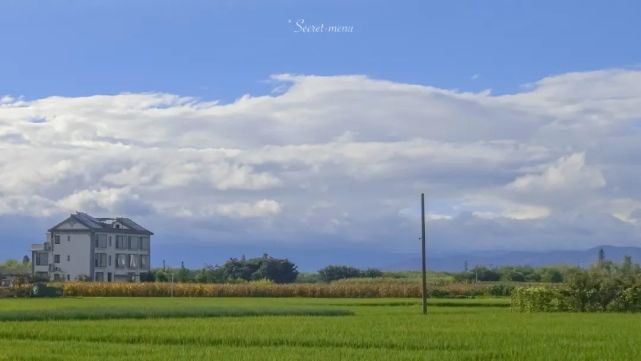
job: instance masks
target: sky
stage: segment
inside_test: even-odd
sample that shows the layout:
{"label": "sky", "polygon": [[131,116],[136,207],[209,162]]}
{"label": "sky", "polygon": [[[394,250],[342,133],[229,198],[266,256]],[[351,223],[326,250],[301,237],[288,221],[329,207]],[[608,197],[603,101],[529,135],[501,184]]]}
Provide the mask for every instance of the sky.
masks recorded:
{"label": "sky", "polygon": [[638,188],[641,141],[641,23],[637,20],[641,4],[633,1],[457,1],[350,1],[5,1],[0,1],[0,102],[0,259],[29,254],[30,244],[43,241],[46,230],[72,212],[83,211],[96,216],[128,216],[155,232],[152,263],[200,265],[221,262],[232,256],[270,254],[292,258],[303,266],[319,259],[346,262],[369,253],[371,262],[379,262],[389,254],[415,252],[420,231],[419,193],[427,192],[429,250],[441,254],[490,250],[583,249],[602,244],[641,246],[641,193]]}

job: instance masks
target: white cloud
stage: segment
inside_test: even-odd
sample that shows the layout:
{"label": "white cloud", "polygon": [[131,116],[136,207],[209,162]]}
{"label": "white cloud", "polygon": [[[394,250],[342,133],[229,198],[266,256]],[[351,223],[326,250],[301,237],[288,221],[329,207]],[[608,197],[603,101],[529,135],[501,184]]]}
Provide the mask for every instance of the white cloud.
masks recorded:
{"label": "white cloud", "polygon": [[273,200],[263,199],[252,204],[246,203],[232,203],[219,205],[213,208],[213,213],[231,217],[248,218],[269,216],[277,214],[281,212],[281,207],[279,203]]}
{"label": "white cloud", "polygon": [[[80,210],[98,213],[147,217],[146,221],[191,232],[196,227],[229,227],[225,237],[271,238],[293,243],[322,238],[339,241],[374,242],[383,247],[396,247],[413,238],[416,216],[407,210],[416,207],[416,195],[426,190],[437,207],[430,219],[440,225],[443,237],[484,238],[482,243],[444,242],[442,247],[478,247],[493,244],[488,237],[478,237],[480,223],[507,243],[524,246],[515,229],[534,231],[540,245],[558,245],[555,230],[568,236],[568,243],[605,243],[597,226],[580,220],[586,215],[606,220],[611,233],[631,238],[630,227],[638,227],[641,193],[636,188],[638,158],[632,150],[641,142],[641,71],[629,70],[605,70],[592,72],[562,74],[539,80],[520,93],[497,96],[371,79],[365,76],[315,76],[282,74],[272,77],[278,92],[263,96],[244,96],[228,104],[169,94],[150,93],[79,97],[49,97],[30,101],[9,96],[0,97],[0,213],[42,217]],[[569,236],[578,227],[593,237]],[[455,232],[446,227],[463,227]]]}
{"label": "white cloud", "polygon": [[544,171],[534,174],[528,174],[520,177],[507,185],[508,189],[523,193],[542,192],[573,192],[583,189],[597,189],[606,186],[606,181],[598,168],[585,165],[585,153],[576,153],[568,156],[562,157],[553,163],[545,167]]}
{"label": "white cloud", "polygon": [[261,218],[276,215],[281,212],[281,206],[278,202],[273,200],[264,199],[252,203],[242,202],[226,203],[222,204],[206,205],[200,208],[175,207],[167,210],[177,217],[214,217],[219,216],[233,218]]}

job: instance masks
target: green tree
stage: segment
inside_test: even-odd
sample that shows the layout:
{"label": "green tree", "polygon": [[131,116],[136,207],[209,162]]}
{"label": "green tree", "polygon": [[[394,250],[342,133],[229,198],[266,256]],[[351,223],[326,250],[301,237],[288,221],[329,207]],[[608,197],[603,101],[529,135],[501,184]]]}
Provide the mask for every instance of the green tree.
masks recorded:
{"label": "green tree", "polygon": [[199,283],[221,283],[225,282],[224,268],[217,266],[207,265],[197,272],[194,278],[195,281]]}
{"label": "green tree", "polygon": [[542,281],[544,282],[553,283],[559,283],[563,282],[564,278],[562,272],[557,269],[549,268],[543,271]]}
{"label": "green tree", "polygon": [[252,275],[252,279],[256,280],[263,279],[267,279],[277,283],[290,283],[295,281],[298,274],[297,267],[286,259],[276,259],[266,255],[260,260],[260,264],[258,268]]}
{"label": "green tree", "polygon": [[499,280],[501,276],[500,272],[496,269],[491,269],[486,267],[480,266],[476,266],[478,267],[473,268],[471,272],[479,281],[497,281]]}
{"label": "green tree", "polygon": [[634,267],[633,262],[631,257],[626,255],[624,258],[622,265],[622,271],[624,275],[630,275],[633,273]]}
{"label": "green tree", "polygon": [[233,258],[228,260],[222,267],[222,273],[226,281],[230,281],[243,280],[247,281],[267,279],[277,283],[290,283],[296,280],[298,273],[296,265],[286,259],[277,259],[265,254],[261,257],[247,259],[243,257],[240,259]]}
{"label": "green tree", "polygon": [[361,272],[362,277],[373,278],[379,278],[384,276],[384,274],[381,270],[374,268],[367,268],[367,269]]}
{"label": "green tree", "polygon": [[361,277],[362,275],[361,271],[356,268],[348,266],[331,265],[319,270],[320,277],[324,282],[329,282],[341,279]]}
{"label": "green tree", "polygon": [[177,277],[177,281],[182,283],[191,281],[190,280],[190,273],[188,269],[186,267],[185,269],[184,263],[185,262],[181,261],[181,266],[178,272]]}
{"label": "green tree", "polygon": [[171,278],[170,279],[170,275],[167,273],[166,268],[162,268],[164,269],[158,269],[153,272],[154,273],[154,277],[157,282],[169,282]]}

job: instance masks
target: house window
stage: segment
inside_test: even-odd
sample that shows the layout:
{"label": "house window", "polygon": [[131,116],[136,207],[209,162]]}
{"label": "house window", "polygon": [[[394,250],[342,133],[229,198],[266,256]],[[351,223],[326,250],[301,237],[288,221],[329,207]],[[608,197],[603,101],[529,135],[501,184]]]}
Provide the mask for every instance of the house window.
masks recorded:
{"label": "house window", "polygon": [[109,247],[112,247],[112,237],[110,236],[109,235],[108,240]]}
{"label": "house window", "polygon": [[141,249],[146,250],[150,249],[149,248],[150,242],[149,237],[140,237],[141,239]]}
{"label": "house window", "polygon": [[103,234],[100,234],[96,236],[95,244],[96,248],[103,249],[107,248],[107,235]]}
{"label": "house window", "polygon": [[111,266],[112,264],[112,257],[110,254],[108,257],[108,265]]}
{"label": "house window", "polygon": [[140,259],[139,266],[140,264],[140,269],[147,270],[149,269],[149,256],[147,255],[139,255]]}
{"label": "house window", "polygon": [[141,248],[140,245],[140,238],[138,237],[133,237],[135,238],[129,237],[130,241],[130,249],[133,250],[137,250]]}
{"label": "house window", "polygon": [[132,244],[132,238],[133,237],[129,236],[127,238],[127,248],[129,249],[133,249]]}
{"label": "house window", "polygon": [[59,264],[60,262],[60,255],[54,255],[54,263]]}
{"label": "house window", "polygon": [[70,255],[67,255],[67,262],[70,262]]}
{"label": "house window", "polygon": [[67,241],[70,241],[71,239],[70,235],[67,235]]}
{"label": "house window", "polygon": [[102,282],[104,282],[104,273],[102,272],[96,272],[95,275],[95,281]]}
{"label": "house window", "polygon": [[36,252],[35,255],[35,262],[36,266],[44,266],[48,265],[48,253],[46,252]]}
{"label": "house window", "polygon": [[56,273],[54,275],[54,280],[57,281],[58,281],[62,279],[60,274]]}
{"label": "house window", "polygon": [[54,235],[54,243],[56,244],[60,244],[60,235]]}
{"label": "house window", "polygon": [[70,275],[65,276],[67,277],[67,281],[70,281]]}
{"label": "house window", "polygon": [[134,254],[130,255],[129,254],[129,258],[128,267],[131,269],[136,269],[138,264],[138,255],[132,255]]}
{"label": "house window", "polygon": [[127,265],[127,255],[123,254],[116,254],[116,267],[119,268],[125,268]]}
{"label": "house window", "polygon": [[126,245],[126,240],[124,236],[120,235],[117,235],[116,238],[116,248],[119,249],[127,249],[128,247],[127,243]]}
{"label": "house window", "polygon": [[95,253],[94,256],[94,266],[97,267],[106,267],[107,263],[107,254],[105,253]]}

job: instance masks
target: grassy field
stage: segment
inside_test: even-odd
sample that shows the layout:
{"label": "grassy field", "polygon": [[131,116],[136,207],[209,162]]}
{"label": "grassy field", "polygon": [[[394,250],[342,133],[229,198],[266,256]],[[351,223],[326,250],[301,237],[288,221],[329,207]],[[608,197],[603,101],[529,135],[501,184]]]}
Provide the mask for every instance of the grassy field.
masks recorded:
{"label": "grassy field", "polygon": [[[419,315],[420,305],[415,299],[189,298],[61,298],[57,299],[0,299],[0,346],[0,360],[322,360],[641,360],[641,316],[636,314],[574,314],[518,313],[510,310],[507,299],[432,300],[428,316]],[[109,317],[91,316],[107,312]]]}

